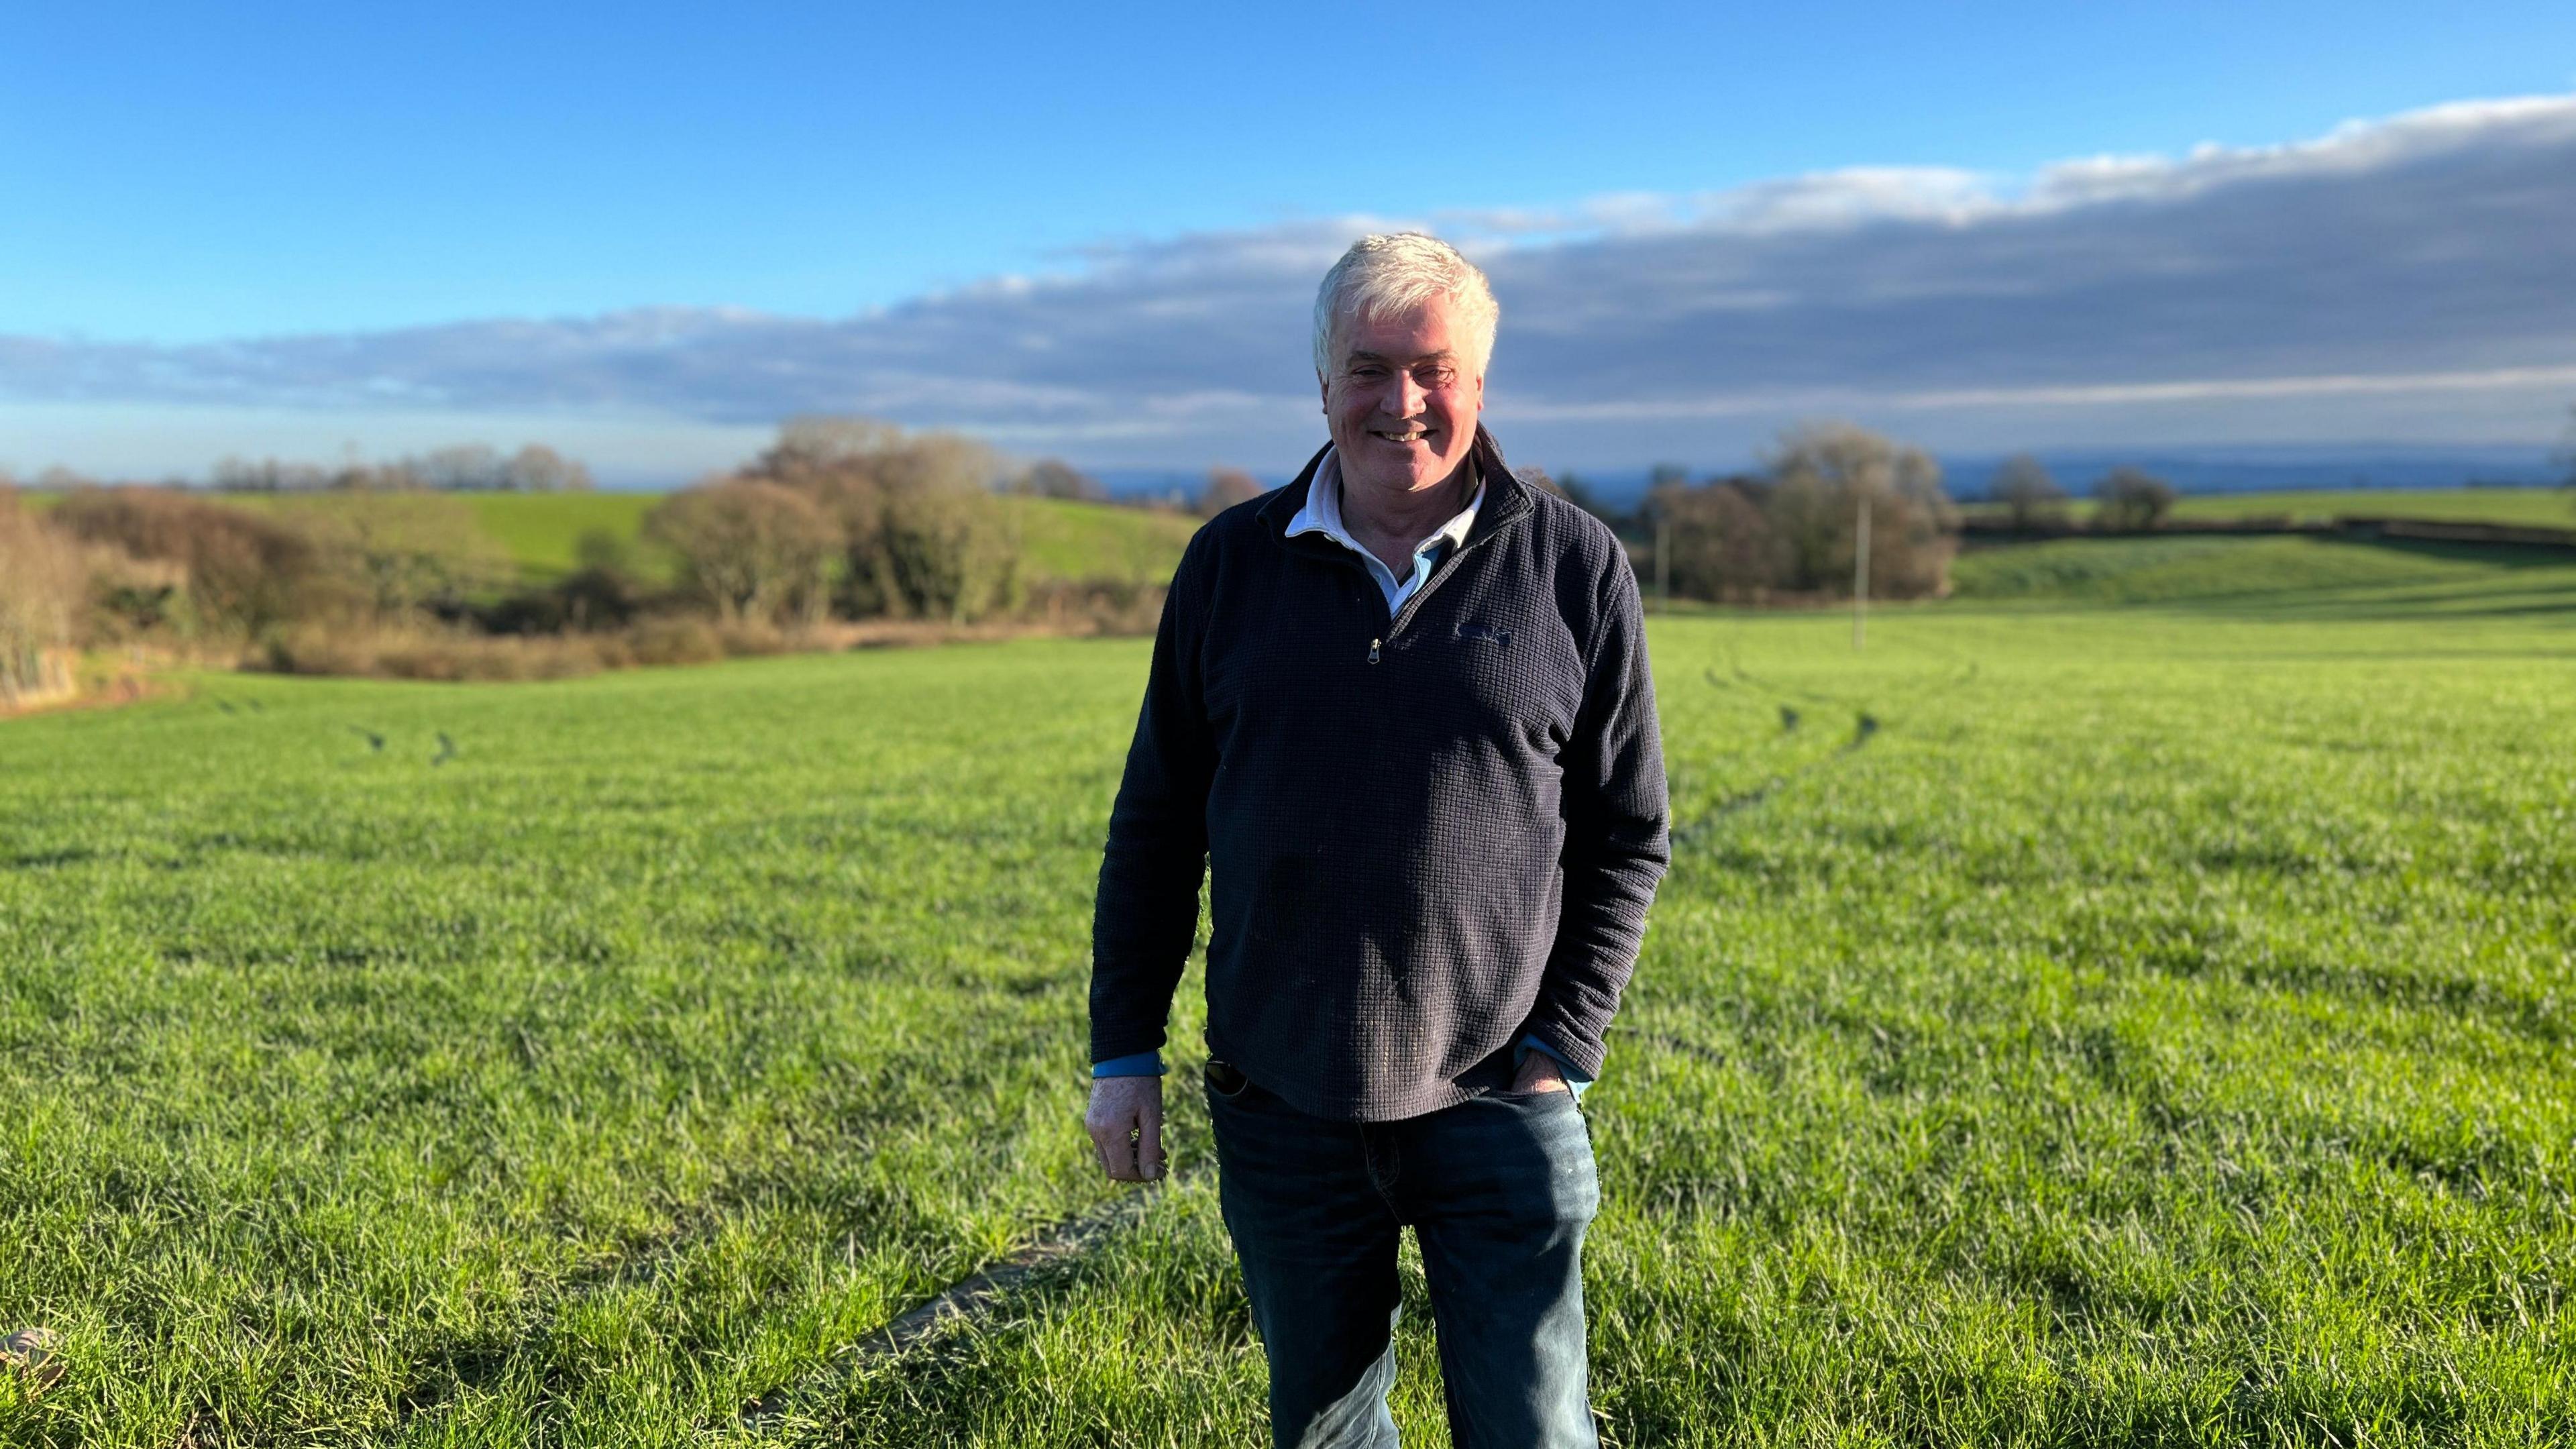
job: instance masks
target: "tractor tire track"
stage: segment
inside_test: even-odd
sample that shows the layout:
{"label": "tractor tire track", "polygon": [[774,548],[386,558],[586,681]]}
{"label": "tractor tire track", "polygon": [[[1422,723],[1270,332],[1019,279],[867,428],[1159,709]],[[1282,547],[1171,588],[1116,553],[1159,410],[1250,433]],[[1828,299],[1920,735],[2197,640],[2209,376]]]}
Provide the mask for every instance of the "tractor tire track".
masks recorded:
{"label": "tractor tire track", "polygon": [[736,1427],[758,1432],[780,1425],[798,1401],[827,1381],[844,1378],[854,1371],[903,1356],[954,1326],[988,1318],[1034,1279],[1089,1255],[1112,1237],[1142,1222],[1162,1193],[1197,1175],[1193,1170],[1170,1172],[1157,1186],[1123,1193],[1089,1212],[1058,1222],[1027,1245],[953,1285],[833,1354],[807,1372],[747,1404],[738,1414]]}
{"label": "tractor tire track", "polygon": [[[1886,728],[1876,715],[1864,710],[1857,715],[1852,737],[1832,752],[1772,776],[1756,786],[1726,795],[1697,817],[1672,831],[1671,840],[1676,849],[1696,847],[1720,821],[1763,805],[1787,785],[1820,772],[1846,765]],[[1795,716],[1784,706],[1784,721]]]}

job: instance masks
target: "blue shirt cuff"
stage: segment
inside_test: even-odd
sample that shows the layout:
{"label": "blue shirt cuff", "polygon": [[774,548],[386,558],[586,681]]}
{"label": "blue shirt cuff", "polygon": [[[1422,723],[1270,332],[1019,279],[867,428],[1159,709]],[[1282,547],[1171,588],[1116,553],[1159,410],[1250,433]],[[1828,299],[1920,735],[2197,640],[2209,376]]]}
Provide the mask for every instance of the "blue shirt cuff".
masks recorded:
{"label": "blue shirt cuff", "polygon": [[1159,1051],[1147,1051],[1093,1063],[1091,1074],[1094,1078],[1130,1076],[1159,1076],[1165,1074],[1166,1069]]}
{"label": "blue shirt cuff", "polygon": [[1585,1088],[1591,1085],[1593,1079],[1580,1071],[1558,1051],[1533,1034],[1526,1034],[1516,1047],[1513,1059],[1516,1071],[1529,1051],[1537,1051],[1556,1063],[1560,1072],[1578,1099]]}

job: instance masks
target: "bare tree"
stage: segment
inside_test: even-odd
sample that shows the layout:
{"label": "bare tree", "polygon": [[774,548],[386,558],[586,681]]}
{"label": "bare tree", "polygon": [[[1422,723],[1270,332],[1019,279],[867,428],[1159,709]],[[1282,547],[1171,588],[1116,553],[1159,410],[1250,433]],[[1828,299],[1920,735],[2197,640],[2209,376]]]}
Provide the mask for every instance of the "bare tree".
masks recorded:
{"label": "bare tree", "polygon": [[2025,453],[2008,458],[1999,468],[1990,487],[1991,496],[2006,505],[2011,525],[2018,530],[2028,531],[2043,526],[2064,523],[2066,493],[2036,457]]}
{"label": "bare tree", "polygon": [[2098,530],[2116,532],[2148,531],[2157,527],[2172,510],[2179,495],[2169,483],[2134,467],[2124,466],[2115,468],[2098,481],[2093,491],[2098,502],[2093,523]]}
{"label": "bare tree", "polygon": [[491,445],[477,442],[438,449],[405,461],[428,487],[459,491],[498,490],[509,485],[509,465]]}
{"label": "bare tree", "polygon": [[527,444],[511,457],[504,469],[504,487],[533,492],[590,491],[595,486],[586,466],[543,444]]}
{"label": "bare tree", "polygon": [[112,546],[137,560],[168,562],[184,571],[184,592],[195,627],[222,636],[257,640],[277,626],[348,612],[363,606],[305,528],[292,521],[164,488],[80,488],[61,499],[48,518],[51,525],[86,542]]}
{"label": "bare tree", "polygon": [[1268,490],[1250,474],[1236,468],[1221,466],[1209,470],[1196,502],[1196,510],[1202,517],[1212,517],[1228,508],[1260,496]]}
{"label": "bare tree", "polygon": [[829,513],[805,493],[778,483],[749,478],[730,478],[685,489],[662,502],[645,518],[645,532],[670,546],[681,561],[686,581],[727,620],[755,619],[766,622],[810,621],[821,616],[828,600],[831,566],[842,545],[841,531]]}
{"label": "bare tree", "polygon": [[1034,463],[1014,484],[1015,491],[1042,497],[1088,501],[1105,501],[1109,494],[1098,480],[1057,459],[1047,458]]}
{"label": "bare tree", "polygon": [[594,486],[587,466],[544,444],[528,444],[507,458],[485,443],[468,443],[374,465],[360,460],[353,446],[348,457],[333,466],[268,458],[224,457],[213,466],[211,480],[217,490],[234,492],[454,490],[580,491]]}
{"label": "bare tree", "polygon": [[464,500],[421,493],[368,490],[352,492],[301,520],[306,534],[320,550],[322,566],[336,573],[379,616],[395,620],[438,602],[456,602],[484,587],[505,582],[514,571],[507,551],[484,528]]}
{"label": "bare tree", "polygon": [[1759,600],[1772,586],[1779,569],[1778,549],[1761,503],[1767,488],[1757,480],[1719,479],[1694,486],[1670,481],[1650,492],[1642,511],[1663,536],[1670,587],[1680,596],[1715,601]]}
{"label": "bare tree", "polygon": [[1856,559],[1859,509],[1868,507],[1874,543],[1869,556],[1868,584],[1872,595],[1891,597],[1935,596],[1947,590],[1947,567],[1955,546],[1957,510],[1942,489],[1940,468],[1927,452],[1849,423],[1819,421],[1786,432],[1768,459],[1772,488],[1763,510],[1779,551],[1779,584],[1788,589],[1840,593],[1851,587]]}
{"label": "bare tree", "polygon": [[211,471],[212,485],[222,492],[292,492],[317,491],[329,485],[331,478],[329,471],[317,465],[267,458],[255,460],[229,455],[216,463]]}
{"label": "bare tree", "polygon": [[750,471],[782,479],[801,469],[826,468],[843,463],[867,463],[900,446],[904,436],[899,426],[876,419],[826,415],[809,415],[792,418],[780,426],[778,438]]}
{"label": "bare tree", "polygon": [[883,612],[964,622],[1010,606],[1016,596],[1019,541],[1014,519],[998,498],[953,469],[960,460],[950,459],[944,468],[935,447],[909,454],[876,490],[870,530],[853,538],[850,600]]}
{"label": "bare tree", "polygon": [[812,498],[840,527],[844,560],[838,600],[853,615],[890,614],[968,620],[1012,605],[1017,599],[1019,542],[1014,516],[992,489],[1010,472],[987,446],[951,433],[908,434],[889,424],[858,418],[799,418],[782,428],[779,440],[745,471],[745,476],[773,482]]}

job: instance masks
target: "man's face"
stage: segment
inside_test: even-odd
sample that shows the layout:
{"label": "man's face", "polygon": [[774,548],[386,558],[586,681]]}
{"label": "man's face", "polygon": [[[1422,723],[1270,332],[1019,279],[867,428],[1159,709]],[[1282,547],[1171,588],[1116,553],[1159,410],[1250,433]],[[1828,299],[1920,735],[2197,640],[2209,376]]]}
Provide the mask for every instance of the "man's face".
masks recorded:
{"label": "man's face", "polygon": [[1462,352],[1463,330],[1453,324],[1454,303],[1437,297],[1424,307],[1390,315],[1346,318],[1337,331],[1333,369],[1321,380],[1324,410],[1346,484],[1405,492],[1436,486],[1460,467],[1471,448],[1482,402],[1482,373],[1470,373]]}

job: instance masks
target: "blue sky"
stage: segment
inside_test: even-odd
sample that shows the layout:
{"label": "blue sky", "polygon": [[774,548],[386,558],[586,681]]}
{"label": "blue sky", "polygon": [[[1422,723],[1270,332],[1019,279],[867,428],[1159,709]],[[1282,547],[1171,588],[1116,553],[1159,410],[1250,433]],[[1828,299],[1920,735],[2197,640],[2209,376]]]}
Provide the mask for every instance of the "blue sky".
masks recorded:
{"label": "blue sky", "polygon": [[[730,308],[814,322],[917,307],[1012,276],[1084,277],[1209,236],[1298,235],[1380,217],[1511,234],[1519,214],[1552,213],[1539,240],[1583,241],[1619,220],[1623,195],[1650,213],[1860,167],[1938,171],[2007,201],[2068,160],[2281,145],[2452,101],[2576,92],[2576,5],[2497,2],[2476,7],[2336,5],[1689,6],[1595,14],[1564,7],[1178,9],[571,6],[88,6],[21,11],[0,43],[0,340],[23,344],[17,373],[0,372],[0,461],[25,468],[96,433],[164,430],[175,453],[216,436],[306,438],[273,416],[309,412],[371,451],[436,430],[440,414],[548,413],[576,429],[668,426],[757,429],[758,400],[704,409],[604,392],[464,395],[399,368],[365,379],[369,399],[236,389],[217,399],[61,381],[116,371],[87,349],[106,347],[140,377],[170,363],[133,352],[305,334],[361,339],[467,322],[592,318],[638,308]],[[1104,461],[1195,458],[1221,446],[1213,435],[1159,449],[1095,433],[1026,439]],[[2450,338],[2444,367],[2544,369],[2565,360]],[[2330,441],[2348,426],[2309,418],[2271,430],[2269,441]],[[171,410],[233,408],[241,427]]]}

